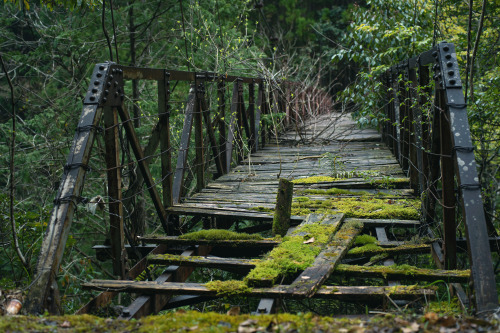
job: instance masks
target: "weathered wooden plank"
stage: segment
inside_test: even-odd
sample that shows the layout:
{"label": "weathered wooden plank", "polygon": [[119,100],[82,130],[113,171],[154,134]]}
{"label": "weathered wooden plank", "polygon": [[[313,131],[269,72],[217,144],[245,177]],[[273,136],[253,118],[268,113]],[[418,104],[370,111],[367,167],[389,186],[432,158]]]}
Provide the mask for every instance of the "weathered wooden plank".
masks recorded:
{"label": "weathered wooden plank", "polygon": [[[413,299],[424,296],[428,296],[432,297],[435,293],[434,289],[415,286],[397,286],[393,287],[385,286],[324,286],[316,292],[315,297],[329,299],[336,299],[350,301],[361,301],[369,299],[383,299],[388,296],[394,299]],[[153,281],[93,280],[90,282],[82,284],[83,289],[89,289],[115,291],[134,293],[153,294],[160,294],[164,293],[169,294],[211,296],[219,296],[216,291],[208,289],[204,284],[192,283],[170,283],[158,284]],[[304,295],[289,294],[285,291],[290,287],[285,285],[281,285],[270,288],[258,288],[250,289],[239,294],[242,296],[294,298],[303,298]]]}
{"label": "weathered wooden plank", "polygon": [[157,236],[152,235],[146,236],[139,237],[139,241],[149,242],[157,244],[167,244],[172,246],[179,245],[208,245],[216,247],[237,247],[260,248],[268,248],[270,249],[279,244],[279,242],[274,240],[207,240],[201,239],[195,240],[183,239],[173,236]]}
{"label": "weathered wooden plank", "polygon": [[382,247],[374,249],[370,249],[364,250],[360,252],[348,252],[346,257],[350,258],[364,256],[372,256],[380,254],[396,255],[403,254],[411,254],[426,253],[430,253],[432,244],[431,245],[427,244],[418,244],[414,245],[405,245],[393,247]]}
{"label": "weathered wooden plank", "polygon": [[[235,220],[240,219],[263,221],[272,221],[273,217],[271,214],[248,211],[243,210],[229,209],[220,208],[218,209],[207,209],[195,207],[188,207],[176,205],[168,208],[167,210],[169,214],[194,216],[201,215],[205,216],[224,217],[229,217],[235,219]],[[296,216],[291,216],[291,221],[296,223],[302,221],[304,217]]]}
{"label": "weathered wooden plank", "polygon": [[228,258],[212,257],[192,256],[188,257],[184,256],[165,254],[161,254],[159,255],[152,255],[148,256],[148,262],[152,264],[171,265],[198,267],[206,267],[225,270],[232,270],[236,269],[247,270],[254,268],[259,259],[242,259]]}
{"label": "weathered wooden plank", "polygon": [[447,282],[454,282],[467,283],[470,278],[470,270],[450,270],[428,269],[422,269],[415,267],[406,265],[400,266],[367,266],[347,265],[339,264],[334,272],[341,273],[351,276],[374,277],[381,278],[404,279],[429,281],[440,280],[444,280]]}
{"label": "weathered wooden plank", "polygon": [[288,287],[287,292],[308,297],[312,296],[322,284],[331,274],[337,265],[347,252],[355,237],[363,230],[363,224],[358,220],[357,222],[353,221],[343,226],[333,238],[333,239],[328,245],[316,258],[312,266],[305,269],[293,283]]}

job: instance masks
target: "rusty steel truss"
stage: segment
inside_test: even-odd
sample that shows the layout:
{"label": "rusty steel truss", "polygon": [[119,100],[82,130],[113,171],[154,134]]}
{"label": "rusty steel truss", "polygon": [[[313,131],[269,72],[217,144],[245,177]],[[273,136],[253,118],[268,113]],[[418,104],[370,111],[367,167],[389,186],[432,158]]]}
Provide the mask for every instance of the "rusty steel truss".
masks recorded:
{"label": "rusty steel truss", "polygon": [[[448,269],[456,269],[457,259],[457,213],[459,208],[464,222],[471,273],[472,296],[477,312],[481,312],[494,309],[498,306],[498,301],[488,236],[496,236],[495,229],[486,222],[470,131],[455,47],[452,43],[442,42],[430,50],[390,68],[382,77],[386,90],[386,120],[383,126],[383,138],[399,161],[403,169],[408,172],[411,184],[415,191],[422,194],[422,219],[428,226],[437,225],[438,202],[442,208],[442,230],[443,236],[442,255],[438,255],[441,245],[436,243],[435,260],[438,266]],[[433,70],[432,83],[430,75],[430,66]]]}
{"label": "rusty steel truss", "polygon": [[[306,116],[306,103],[314,108],[316,114],[328,112],[333,102],[325,91],[306,87],[299,83],[281,82],[259,78],[220,75],[209,72],[194,72],[122,66],[111,62],[95,65],[89,87],[83,102],[83,108],[67,161],[43,242],[34,280],[25,307],[29,313],[59,312],[59,298],[56,280],[75,211],[82,199],[81,195],[95,137],[102,129],[99,123],[104,122],[104,134],[108,185],[111,250],[114,274],[123,278],[138,275],[144,268],[144,262],[140,261],[135,267],[127,271],[125,263],[127,255],[125,249],[119,137],[119,118],[124,129],[141,173],[138,175],[146,185],[164,231],[169,235],[178,233],[176,219],[169,216],[168,208],[180,202],[185,174],[188,164],[188,150],[195,150],[195,169],[197,189],[203,188],[205,181],[205,151],[203,147],[204,128],[208,137],[214,163],[219,176],[229,172],[233,160],[240,161],[244,158],[243,139],[251,153],[264,146],[270,135],[270,127],[261,122],[261,115],[280,112],[286,114],[285,123],[289,124]],[[152,131],[148,144],[143,148],[140,144],[133,122],[125,106],[125,90],[124,85],[126,80],[148,80],[156,82],[158,95],[158,122]],[[177,165],[173,169],[170,136],[170,85],[172,81],[183,81],[191,83],[185,110],[183,128],[177,158]],[[213,117],[207,102],[205,86],[209,84],[217,84],[218,103],[217,108],[219,117]],[[159,146],[161,153],[161,180],[158,185],[152,177],[148,163]],[[223,119],[227,112],[224,91],[229,84],[233,84],[228,123]],[[193,129],[195,138],[195,147],[189,147]],[[219,138],[217,138],[214,128],[218,129]],[[245,95],[249,98],[246,107]],[[157,186],[162,188],[161,196]]]}

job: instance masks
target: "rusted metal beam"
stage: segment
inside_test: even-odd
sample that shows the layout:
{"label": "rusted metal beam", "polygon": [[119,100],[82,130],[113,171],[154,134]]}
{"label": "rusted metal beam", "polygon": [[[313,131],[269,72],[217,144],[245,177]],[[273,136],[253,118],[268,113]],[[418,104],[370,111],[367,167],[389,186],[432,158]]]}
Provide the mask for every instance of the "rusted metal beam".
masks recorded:
{"label": "rusted metal beam", "polygon": [[191,86],[189,93],[187,103],[185,111],[185,117],[180,141],[180,145],[178,149],[177,163],[173,182],[172,195],[174,204],[179,203],[181,198],[182,193],[182,189],[184,178],[184,174],[187,167],[187,162],[189,145],[191,133],[193,122],[196,96],[195,87]]}
{"label": "rusted metal beam", "polygon": [[161,223],[166,233],[170,234],[166,212],[151,174],[147,163],[145,159],[143,151],[138,139],[132,122],[128,113],[123,104],[117,108],[123,122],[123,126],[129,139],[131,146],[144,179]]}
{"label": "rusted metal beam", "polygon": [[113,73],[116,77],[114,81],[120,81],[122,73],[116,69],[113,63],[103,63],[95,66],[92,76],[91,83],[85,97],[83,108],[64,171],[51,215],[41,247],[36,273],[25,303],[26,311],[33,314],[43,313],[47,309],[53,309],[52,313],[58,311],[51,305],[58,302],[55,280],[62,258],[76,206],[80,200],[80,195],[83,187],[85,174],[87,170],[95,134],[99,128],[99,124],[102,114],[102,108],[103,104],[112,106],[112,102],[117,102],[115,98],[105,96],[104,87],[111,81],[110,77]]}
{"label": "rusted metal beam", "polygon": [[104,118],[105,130],[104,135],[106,152],[105,156],[107,171],[108,192],[110,231],[111,251],[113,262],[113,274],[125,279],[125,270],[126,252],[124,248],[124,223],[121,182],[121,170],[119,152],[118,132],[119,130],[117,109],[110,107],[104,107]]}
{"label": "rusted metal beam", "polygon": [[162,194],[163,204],[165,208],[169,207],[173,205],[172,188],[173,179],[172,164],[172,149],[170,141],[170,111],[168,103],[170,96],[170,73],[166,72],[165,71],[163,80],[158,81],[158,105],[159,121],[158,125],[159,131],[159,137],[161,153],[160,157],[161,161],[162,179]]}

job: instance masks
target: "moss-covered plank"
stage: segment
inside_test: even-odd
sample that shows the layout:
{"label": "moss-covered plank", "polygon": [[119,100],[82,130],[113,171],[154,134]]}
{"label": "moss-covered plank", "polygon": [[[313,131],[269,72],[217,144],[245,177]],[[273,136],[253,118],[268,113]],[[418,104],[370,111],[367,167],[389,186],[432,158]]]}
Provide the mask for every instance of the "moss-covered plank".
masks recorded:
{"label": "moss-covered plank", "polygon": [[334,271],[335,267],[347,252],[353,242],[355,237],[363,230],[363,224],[359,221],[352,221],[345,224],[335,235],[332,240],[325,249],[318,255],[313,264],[313,265],[305,269],[295,281],[287,288],[287,292],[292,294],[301,295],[309,297],[313,295],[322,284],[331,274]]}
{"label": "moss-covered plank", "polygon": [[261,240],[221,240],[213,239],[209,240],[205,239],[182,239],[178,237],[174,236],[159,236],[151,235],[149,236],[139,237],[139,240],[150,243],[159,244],[165,244],[173,246],[180,245],[208,245],[216,247],[255,248],[262,248],[271,249],[278,245],[281,242],[274,240],[267,239]]}
{"label": "moss-covered plank", "polygon": [[[343,215],[326,215],[323,220],[316,221],[316,215],[311,214],[304,222],[288,234],[280,245],[272,250],[245,278],[246,282],[252,286],[264,286],[269,287],[275,284],[279,278],[294,274],[303,270],[312,265],[316,257],[327,244],[340,225],[343,219]],[[311,222],[312,218],[315,222]]]}
{"label": "moss-covered plank", "polygon": [[431,249],[431,245],[427,244],[414,244],[404,245],[393,247],[381,247],[376,244],[366,244],[366,245],[359,247],[354,248],[349,251],[346,256],[349,258],[365,256],[372,256],[382,254],[387,254],[392,256],[402,254],[411,254],[430,253]]}
{"label": "moss-covered plank", "polygon": [[336,273],[343,273],[350,276],[375,277],[380,278],[405,279],[430,281],[439,280],[443,280],[449,282],[458,282],[465,283],[469,281],[470,275],[470,270],[450,270],[428,269],[419,268],[414,266],[406,265],[376,266],[365,266],[349,265],[339,264],[336,269]]}
{"label": "moss-covered plank", "polygon": [[[147,294],[168,294],[189,295],[212,296],[223,296],[227,294],[222,289],[210,288],[205,284],[195,283],[174,283],[174,282],[159,284],[153,281],[135,281],[113,280],[92,280],[91,282],[85,283],[81,286],[85,289],[103,290]],[[351,301],[361,301],[369,299],[381,299],[389,296],[393,299],[413,299],[424,296],[432,296],[436,293],[434,288],[426,288],[415,285],[409,286],[326,286],[322,287],[316,292],[314,296],[319,298],[344,300]],[[228,289],[227,293],[234,294],[238,294],[242,296],[267,297],[274,298],[278,297],[293,298],[303,298],[305,295],[290,294],[286,292],[287,286],[280,285],[270,288],[251,288],[235,285],[234,289]]]}

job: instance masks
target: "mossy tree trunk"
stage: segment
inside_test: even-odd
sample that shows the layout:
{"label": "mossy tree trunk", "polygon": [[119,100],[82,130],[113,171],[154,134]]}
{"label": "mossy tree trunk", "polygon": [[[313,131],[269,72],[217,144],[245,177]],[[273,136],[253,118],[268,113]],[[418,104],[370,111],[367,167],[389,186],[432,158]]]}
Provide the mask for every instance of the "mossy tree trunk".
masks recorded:
{"label": "mossy tree trunk", "polygon": [[292,182],[282,178],[280,178],[275,210],[272,229],[273,235],[279,235],[284,236],[290,226],[290,220],[292,203],[293,191],[293,184]]}

